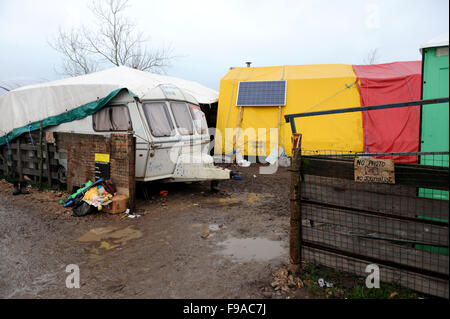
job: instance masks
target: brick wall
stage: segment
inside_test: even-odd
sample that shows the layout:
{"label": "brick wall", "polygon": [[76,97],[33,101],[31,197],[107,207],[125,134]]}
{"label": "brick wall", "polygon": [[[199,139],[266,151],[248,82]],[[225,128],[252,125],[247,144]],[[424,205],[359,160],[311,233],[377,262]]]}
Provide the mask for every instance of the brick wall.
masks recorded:
{"label": "brick wall", "polygon": [[135,204],[136,176],[135,172],[136,150],[136,143],[133,134],[111,134],[110,143],[110,155],[111,161],[110,170],[111,178],[115,184],[119,192],[125,194],[129,195],[130,201],[130,207],[134,208]]}
{"label": "brick wall", "polygon": [[80,186],[88,180],[94,181],[95,177],[95,153],[103,153],[110,154],[110,177],[117,189],[119,193],[128,195],[130,199],[130,207],[134,208],[135,202],[136,180],[135,175],[136,143],[132,133],[112,133],[110,137],[106,137],[98,135],[79,134],[69,133],[57,133],[57,142],[58,148],[67,150],[67,188],[69,192],[72,190],[73,186]]}

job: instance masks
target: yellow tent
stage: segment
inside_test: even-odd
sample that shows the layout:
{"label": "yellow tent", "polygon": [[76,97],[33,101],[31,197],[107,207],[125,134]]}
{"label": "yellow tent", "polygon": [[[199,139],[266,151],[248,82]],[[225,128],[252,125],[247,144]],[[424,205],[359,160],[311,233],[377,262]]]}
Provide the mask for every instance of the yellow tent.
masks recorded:
{"label": "yellow tent", "polygon": [[[289,123],[285,123],[284,115],[289,114],[361,106],[359,93],[356,83],[356,76],[351,65],[333,64],[329,65],[309,65],[265,67],[242,67],[230,69],[228,73],[221,79],[220,85],[217,121],[217,128],[215,154],[231,154],[234,148],[239,150],[242,154],[252,156],[267,156],[276,145],[277,134],[279,130],[279,142],[289,157],[291,153],[291,131]],[[363,132],[361,111],[351,113],[299,118],[295,120],[298,133],[302,133],[302,150],[307,151],[316,151],[363,152]],[[250,81],[279,81],[286,80],[286,106],[236,106],[239,82]],[[238,136],[233,145],[233,133]],[[236,127],[240,128],[237,135]]]}

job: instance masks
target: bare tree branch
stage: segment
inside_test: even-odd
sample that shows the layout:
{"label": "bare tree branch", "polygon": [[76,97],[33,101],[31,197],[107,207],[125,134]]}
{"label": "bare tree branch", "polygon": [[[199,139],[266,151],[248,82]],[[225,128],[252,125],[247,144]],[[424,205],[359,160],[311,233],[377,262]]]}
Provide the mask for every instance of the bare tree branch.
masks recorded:
{"label": "bare tree branch", "polygon": [[370,65],[371,64],[375,64],[379,62],[380,57],[378,52],[378,48],[374,48],[376,49],[371,49],[368,53],[368,54],[364,60],[364,64]]}
{"label": "bare tree branch", "polygon": [[86,44],[83,40],[83,34],[78,30],[71,30],[70,32],[66,32],[59,28],[58,37],[48,44],[55,50],[62,54],[65,59],[60,73],[71,76],[75,76],[95,72],[98,67],[98,63],[89,56],[89,51]]}
{"label": "bare tree branch", "polygon": [[51,47],[62,54],[65,57],[61,73],[72,76],[94,72],[103,64],[122,65],[128,66],[136,69],[158,73],[164,73],[165,69],[170,66],[171,61],[175,58],[172,54],[173,50],[170,46],[156,49],[149,49],[146,44],[148,40],[143,33],[138,31],[136,26],[124,13],[129,6],[127,0],[94,0],[89,7],[95,18],[95,32],[86,26],[68,31],[59,30],[58,37],[49,43]]}

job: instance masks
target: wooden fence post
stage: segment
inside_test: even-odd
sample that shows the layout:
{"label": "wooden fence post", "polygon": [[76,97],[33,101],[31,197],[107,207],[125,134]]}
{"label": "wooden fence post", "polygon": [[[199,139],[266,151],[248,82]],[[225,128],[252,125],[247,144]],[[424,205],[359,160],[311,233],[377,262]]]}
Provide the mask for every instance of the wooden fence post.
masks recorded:
{"label": "wooden fence post", "polygon": [[21,155],[20,138],[17,138],[17,147],[16,151],[17,159],[17,169],[20,182],[21,181],[23,180],[22,157]]}
{"label": "wooden fence post", "polygon": [[[1,150],[0,148],[0,159],[2,162],[2,174],[5,174],[6,176],[10,175],[8,173],[8,168],[7,159],[2,155]],[[3,167],[5,167],[4,169],[3,171]]]}
{"label": "wooden fence post", "polygon": [[51,185],[51,175],[50,158],[50,154],[46,138],[45,138],[43,142],[44,142],[44,148],[46,156],[46,160],[45,158],[47,168],[46,172],[47,178],[47,185],[50,189]]}
{"label": "wooden fence post", "polygon": [[300,273],[302,269],[302,255],[301,248],[302,235],[301,204],[300,198],[301,184],[300,178],[301,160],[301,134],[293,133],[292,140],[292,168],[291,175],[290,198],[290,211],[291,215],[290,220],[290,257],[291,261],[290,270],[294,273]]}

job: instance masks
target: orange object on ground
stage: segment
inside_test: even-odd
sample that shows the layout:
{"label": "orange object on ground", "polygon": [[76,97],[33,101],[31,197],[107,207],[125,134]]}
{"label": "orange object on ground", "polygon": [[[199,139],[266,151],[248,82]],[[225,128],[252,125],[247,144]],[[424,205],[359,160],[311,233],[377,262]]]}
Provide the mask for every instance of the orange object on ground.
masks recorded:
{"label": "orange object on ground", "polygon": [[164,197],[168,195],[168,191],[167,190],[163,190],[161,191],[160,192],[160,196]]}

